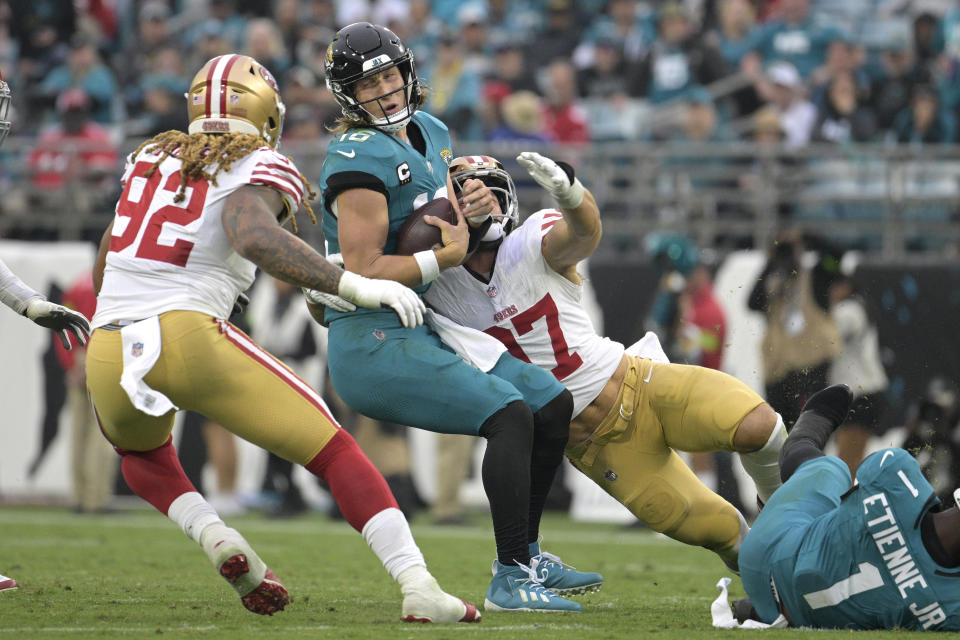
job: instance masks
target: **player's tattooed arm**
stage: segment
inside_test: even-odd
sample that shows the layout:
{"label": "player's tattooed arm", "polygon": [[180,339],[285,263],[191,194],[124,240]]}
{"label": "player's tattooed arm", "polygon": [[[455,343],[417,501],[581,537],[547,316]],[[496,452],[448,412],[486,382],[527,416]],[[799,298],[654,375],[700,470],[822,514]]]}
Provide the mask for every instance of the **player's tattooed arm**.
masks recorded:
{"label": "player's tattooed arm", "polygon": [[277,221],[277,214],[285,206],[278,191],[268,187],[248,185],[235,191],[227,199],[222,210],[222,225],[231,245],[238,254],[254,263],[271,276],[298,286],[336,294],[343,270],[329,262],[305,242],[280,226]]}
{"label": "player's tattooed arm", "polygon": [[111,221],[101,238],[93,269],[93,278],[95,293],[99,296],[103,280],[106,263],[106,259],[112,237],[113,221]]}

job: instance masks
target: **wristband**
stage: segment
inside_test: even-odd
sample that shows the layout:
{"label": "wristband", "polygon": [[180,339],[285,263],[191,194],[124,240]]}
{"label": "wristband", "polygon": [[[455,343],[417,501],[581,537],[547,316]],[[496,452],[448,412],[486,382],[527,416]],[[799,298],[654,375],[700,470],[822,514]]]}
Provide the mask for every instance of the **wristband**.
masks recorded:
{"label": "wristband", "polygon": [[429,249],[412,254],[419,266],[421,273],[421,284],[426,284],[432,281],[438,277],[440,273],[440,269],[436,254],[432,249]]}
{"label": "wristband", "polygon": [[569,210],[578,208],[582,203],[585,193],[585,189],[578,178],[574,178],[573,183],[560,194],[554,194],[555,199],[561,209]]}

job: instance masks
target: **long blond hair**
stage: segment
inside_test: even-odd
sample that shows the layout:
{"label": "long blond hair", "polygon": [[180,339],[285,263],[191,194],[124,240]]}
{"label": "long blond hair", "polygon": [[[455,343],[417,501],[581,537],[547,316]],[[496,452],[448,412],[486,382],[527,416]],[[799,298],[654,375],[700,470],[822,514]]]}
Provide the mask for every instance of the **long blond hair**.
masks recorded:
{"label": "long blond hair", "polygon": [[[161,153],[160,157],[144,175],[148,179],[163,160],[172,155],[175,150],[180,149],[176,156],[181,162],[180,174],[181,178],[180,187],[173,200],[178,203],[184,200],[187,183],[191,180],[205,179],[217,186],[216,178],[220,171],[229,171],[232,164],[244,158],[257,149],[269,145],[262,136],[244,133],[188,134],[178,130],[170,130],[159,134],[139,146],[132,157],[137,157],[144,149],[148,154]],[[300,172],[300,177],[305,187],[305,195],[303,202],[312,222],[316,224],[317,220],[309,201],[317,196],[308,180]],[[295,215],[293,211],[290,218],[293,231],[298,232]],[[206,169],[213,167],[212,173]]]}

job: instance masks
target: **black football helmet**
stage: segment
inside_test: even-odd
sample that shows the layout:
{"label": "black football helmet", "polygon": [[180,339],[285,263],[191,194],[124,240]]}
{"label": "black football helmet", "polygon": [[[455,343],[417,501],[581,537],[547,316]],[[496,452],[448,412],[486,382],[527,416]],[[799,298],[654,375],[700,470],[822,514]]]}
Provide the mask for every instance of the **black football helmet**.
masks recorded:
{"label": "black football helmet", "polygon": [[[423,101],[424,95],[415,70],[413,54],[392,31],[385,27],[367,22],[356,22],[339,30],[328,48],[325,64],[326,85],[342,108],[344,116],[362,121],[386,132],[394,132],[405,126]],[[407,105],[395,113],[377,119],[365,108],[366,104],[380,101],[396,92],[381,95],[360,104],[355,98],[355,85],[359,80],[379,73],[396,66],[404,81],[402,91]]]}
{"label": "black football helmet", "polygon": [[9,87],[2,77],[2,73],[0,73],[0,144],[2,144],[9,132],[11,127],[11,123],[9,119],[9,110],[11,102],[11,93]]}
{"label": "black football helmet", "polygon": [[485,249],[497,247],[502,241],[519,223],[519,206],[517,192],[512,178],[499,160],[490,156],[479,155],[458,157],[451,161],[448,170],[457,198],[464,184],[468,179],[478,179],[490,189],[498,200],[501,211],[500,215],[494,215],[493,220],[480,242],[479,249]]}

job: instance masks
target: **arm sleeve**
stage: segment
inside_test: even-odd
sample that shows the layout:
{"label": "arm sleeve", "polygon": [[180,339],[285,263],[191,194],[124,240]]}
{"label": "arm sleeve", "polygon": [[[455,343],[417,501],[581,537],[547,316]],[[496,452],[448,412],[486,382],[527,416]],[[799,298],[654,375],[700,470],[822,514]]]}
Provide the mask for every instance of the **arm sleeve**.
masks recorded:
{"label": "arm sleeve", "polygon": [[43,297],[42,295],[28,286],[21,280],[0,260],[0,302],[9,307],[19,314],[23,315],[30,300],[34,298]]}

